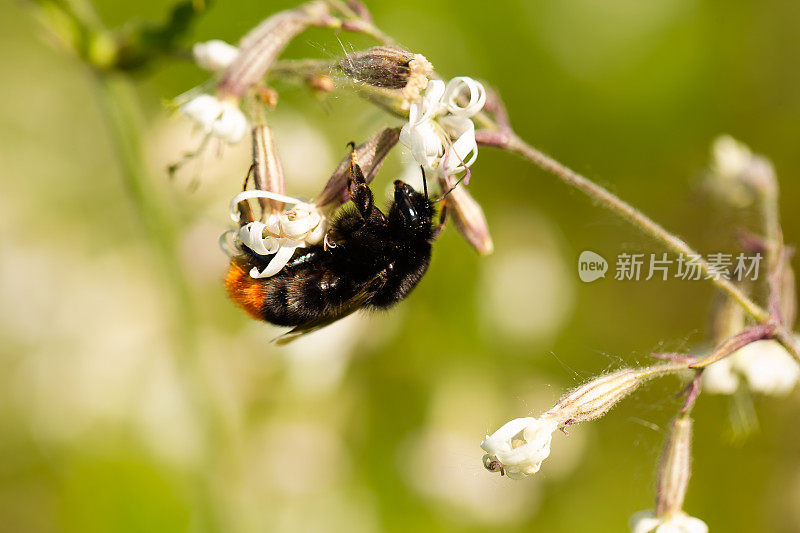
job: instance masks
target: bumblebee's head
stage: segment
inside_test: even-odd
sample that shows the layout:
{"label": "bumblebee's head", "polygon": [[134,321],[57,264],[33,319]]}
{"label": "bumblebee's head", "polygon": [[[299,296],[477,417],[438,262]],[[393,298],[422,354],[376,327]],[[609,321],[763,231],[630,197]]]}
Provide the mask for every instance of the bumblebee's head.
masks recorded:
{"label": "bumblebee's head", "polygon": [[399,230],[415,233],[422,232],[430,232],[433,213],[433,209],[426,195],[419,193],[406,183],[397,179],[394,183],[394,202],[389,215],[390,223]]}

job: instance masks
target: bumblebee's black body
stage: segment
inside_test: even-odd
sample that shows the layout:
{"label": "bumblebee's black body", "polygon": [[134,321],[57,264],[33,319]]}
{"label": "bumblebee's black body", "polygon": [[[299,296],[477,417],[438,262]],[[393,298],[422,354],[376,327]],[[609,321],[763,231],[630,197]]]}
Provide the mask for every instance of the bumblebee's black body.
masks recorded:
{"label": "bumblebee's black body", "polygon": [[351,202],[341,208],[335,217],[324,244],[299,249],[280,272],[270,278],[254,279],[247,274],[253,267],[264,269],[271,256],[260,256],[245,247],[245,254],[233,259],[227,285],[230,295],[254,316],[276,325],[295,326],[291,333],[299,334],[319,328],[362,308],[384,309],[392,306],[407,296],[424,274],[430,264],[431,246],[437,232],[432,221],[434,210],[428,198],[401,181],[395,181],[394,199],[386,215],[374,205],[374,198],[357,164],[353,163],[351,171]]}

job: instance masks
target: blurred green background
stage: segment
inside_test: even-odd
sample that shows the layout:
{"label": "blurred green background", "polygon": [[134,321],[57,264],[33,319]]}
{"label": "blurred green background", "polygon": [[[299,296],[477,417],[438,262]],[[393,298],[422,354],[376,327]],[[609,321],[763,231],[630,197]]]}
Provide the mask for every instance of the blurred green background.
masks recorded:
{"label": "blurred green background", "polygon": [[[52,47],[23,3],[0,3],[0,96],[0,531],[548,531],[625,531],[632,512],[652,507],[654,471],[667,423],[679,407],[680,381],[670,378],[650,384],[604,418],[554,437],[553,454],[534,478],[515,482],[482,470],[480,440],[508,420],[547,409],[565,389],[608,369],[646,362],[651,351],[690,350],[707,342],[708,311],[715,291],[703,282],[579,282],[576,257],[587,248],[611,258],[622,252],[662,252],[659,246],[522,160],[483,148],[469,188],[485,209],[496,243],[495,255],[480,259],[451,227],[440,237],[429,272],[410,298],[388,314],[355,317],[284,349],[269,343],[279,330],[250,320],[227,301],[221,282],[227,264],[215,241],[227,227],[227,205],[249,167],[246,142],[219,155],[214,147],[170,181],[164,168],[200,142],[186,121],[169,113],[163,102],[208,79],[191,62],[163,61],[133,77],[142,106],[143,150],[148,171],[146,192],[179,220],[174,250],[184,270],[165,274],[125,181],[91,74],[78,60]],[[410,0],[369,4],[377,24],[409,48],[426,55],[444,77],[466,75],[487,80],[501,91],[519,135],[616,192],[705,252],[732,250],[737,226],[755,227],[750,213],[721,209],[698,191],[713,137],[728,132],[773,159],[780,179],[786,241],[799,240],[800,132],[800,3],[787,1],[617,0],[483,1]],[[727,397],[701,396],[696,410],[695,469],[685,509],[717,531],[800,532],[800,399],[796,392],[785,399],[754,399],[759,428],[743,439],[732,422],[740,409]],[[362,140],[384,125],[399,123],[348,95],[318,100],[300,87],[286,89],[272,118],[291,193],[314,195],[351,139]],[[219,1],[201,18],[191,38],[236,40],[261,19],[292,2]],[[302,34],[286,53],[290,57],[332,57],[369,40],[316,30]],[[115,27],[132,18],[163,20],[171,4],[150,0],[127,3],[104,0],[95,3],[104,22]],[[375,183],[378,195],[402,169],[395,153]],[[188,297],[176,298],[177,279],[186,284]]]}

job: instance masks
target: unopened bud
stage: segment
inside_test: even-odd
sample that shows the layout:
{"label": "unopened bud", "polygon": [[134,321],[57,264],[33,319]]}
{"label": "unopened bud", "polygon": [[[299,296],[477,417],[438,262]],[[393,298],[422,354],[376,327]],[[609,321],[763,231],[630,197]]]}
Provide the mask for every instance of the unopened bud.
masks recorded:
{"label": "unopened bud", "polygon": [[490,255],[493,251],[493,242],[485,215],[480,205],[464,186],[447,186],[450,181],[442,178],[440,184],[444,192],[450,191],[446,198],[446,206],[447,214],[450,215],[458,230],[476,251],[482,255]]}
{"label": "unopened bud", "polygon": [[[274,140],[274,136],[271,129],[265,125],[260,125],[253,128],[252,135],[253,169],[254,184],[256,189],[285,195],[285,180],[283,170],[278,155]],[[271,199],[259,198],[259,202],[265,211],[269,206],[273,212],[279,212],[283,210],[283,202]]]}
{"label": "unopened bud", "polygon": [[688,416],[682,415],[673,419],[659,466],[657,485],[656,512],[657,517],[676,515],[681,512],[691,473],[691,454],[692,420]]}
{"label": "unopened bud", "polygon": [[403,89],[403,95],[405,99],[414,101],[419,98],[419,93],[427,86],[428,76],[433,72],[433,66],[424,56],[412,53],[396,47],[380,46],[345,56],[337,65],[340,70],[353,79],[377,87],[392,89]]}
{"label": "unopened bud", "polygon": [[[373,137],[355,148],[355,156],[363,172],[366,182],[370,183],[377,173],[385,157],[397,143],[399,138],[399,128],[385,128]],[[351,161],[351,155],[349,154],[342,159],[315,202],[320,207],[330,205],[334,207],[349,201],[348,180],[348,172]]]}

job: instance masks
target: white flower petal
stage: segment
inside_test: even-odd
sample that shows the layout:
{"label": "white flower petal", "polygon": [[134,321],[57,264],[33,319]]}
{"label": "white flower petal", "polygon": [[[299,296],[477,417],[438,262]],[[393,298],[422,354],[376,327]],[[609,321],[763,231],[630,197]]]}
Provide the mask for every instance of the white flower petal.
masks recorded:
{"label": "white flower petal", "polygon": [[278,273],[288,262],[291,258],[297,246],[282,245],[263,271],[259,273],[256,267],[251,269],[250,274],[251,278],[261,278],[270,277]]}
{"label": "white flower petal", "polygon": [[443,140],[435,125],[432,121],[429,121],[415,125],[409,123],[403,126],[400,135],[400,142],[407,146],[411,151],[412,156],[418,164],[428,168],[432,168],[437,160],[444,152],[444,147]]}
{"label": "white flower petal", "polygon": [[[271,199],[290,204],[299,204],[304,202],[302,200],[277,193],[269,191],[255,189],[253,190],[247,190],[238,194],[231,200],[229,210],[231,219],[235,222],[239,222],[240,218],[238,210],[238,204],[243,201],[255,198],[264,198]],[[266,224],[270,225],[269,220]]]}
{"label": "white flower petal", "polygon": [[237,106],[230,102],[223,102],[221,114],[212,124],[212,134],[217,137],[231,144],[235,144],[242,140],[249,128],[249,124],[246,118],[242,112]]}
{"label": "white flower petal", "polygon": [[655,518],[653,510],[647,510],[645,511],[639,511],[632,516],[629,523],[630,527],[632,533],[650,533],[661,524],[662,520]]}
{"label": "white flower petal", "polygon": [[733,394],[739,386],[740,380],[733,368],[731,356],[728,357],[706,367],[702,375],[702,381],[703,391],[714,394]]}
{"label": "white flower petal", "polygon": [[499,451],[506,451],[511,449],[510,441],[516,435],[524,430],[529,424],[533,423],[538,419],[531,417],[513,419],[508,422],[495,431],[492,435],[487,435],[480,447],[489,454],[494,454]]}
{"label": "white flower petal", "polygon": [[[484,106],[486,99],[486,93],[485,89],[481,83],[476,81],[471,78],[462,76],[451,79],[448,83],[443,98],[443,103],[451,114],[463,117],[471,117],[480,111]],[[469,101],[463,106],[459,105],[458,100],[459,96],[463,95],[466,89],[469,94]]]}
{"label": "white flower petal", "polygon": [[736,369],[742,373],[753,391],[771,395],[784,395],[789,393],[797,384],[800,379],[800,367],[782,345],[773,340],[760,340],[745,346],[732,355]]}
{"label": "white flower petal", "polygon": [[733,178],[738,176],[746,171],[752,159],[752,153],[747,146],[728,135],[724,135],[716,138],[712,146],[712,163],[714,171],[720,176],[726,178]]}
{"label": "white flower petal", "polygon": [[506,474],[513,479],[518,479],[536,473],[544,460],[549,456],[552,434],[557,428],[559,424],[557,420],[549,417],[537,418],[528,417],[513,420],[505,424],[492,435],[486,437],[481,446],[491,458],[499,461],[502,465]]}
{"label": "white flower petal", "polygon": [[289,238],[298,239],[302,239],[320,223],[321,217],[318,213],[295,209],[282,214],[280,220],[281,234]]}
{"label": "white flower petal", "polygon": [[309,234],[305,238],[305,242],[310,245],[318,244],[323,241],[328,228],[327,218],[323,216],[321,220]]}
{"label": "white flower petal", "polygon": [[192,98],[180,107],[180,112],[188,117],[204,128],[205,132],[210,132],[213,124],[222,113],[222,104],[216,97],[206,94],[201,94]]}
{"label": "white flower petal", "polygon": [[630,523],[631,533],[708,533],[708,526],[700,519],[690,516],[682,512],[670,517],[655,517],[653,510],[636,512],[631,518]]}
{"label": "white flower petal", "polygon": [[446,151],[444,159],[444,164],[445,172],[452,174],[460,172],[465,170],[473,164],[477,158],[478,152],[478,147],[475,138],[475,134],[474,125],[470,119],[459,117],[444,117],[440,121],[452,137],[456,137],[456,139]]}
{"label": "white flower petal", "polygon": [[237,47],[233,46],[222,40],[211,40],[206,42],[200,42],[195,44],[192,49],[192,53],[195,61],[201,68],[213,72],[219,72],[225,70],[235,59],[239,51]]}
{"label": "white flower petal", "polygon": [[256,221],[247,224],[240,229],[238,234],[242,243],[259,255],[270,255],[276,253],[279,247],[278,240],[271,236],[263,237],[263,231],[267,226],[263,223]]}
{"label": "white flower petal", "polygon": [[446,90],[444,81],[439,80],[430,80],[427,85],[425,92],[420,103],[412,105],[409,111],[409,122],[413,124],[418,124],[433,119],[442,109],[442,98]]}

